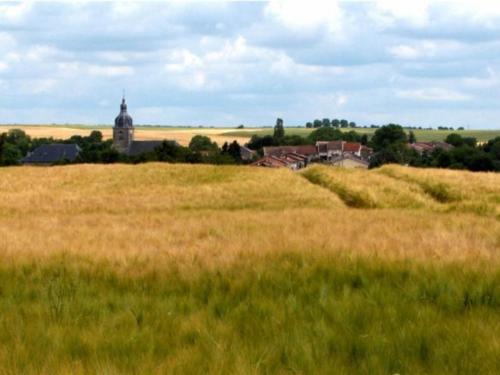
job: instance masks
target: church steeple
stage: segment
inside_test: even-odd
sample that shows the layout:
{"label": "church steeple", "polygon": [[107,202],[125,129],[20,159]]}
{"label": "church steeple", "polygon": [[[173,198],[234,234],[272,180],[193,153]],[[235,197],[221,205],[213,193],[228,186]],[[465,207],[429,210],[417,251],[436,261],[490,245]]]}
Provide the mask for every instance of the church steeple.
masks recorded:
{"label": "church steeple", "polygon": [[120,111],[119,115],[115,118],[115,124],[113,128],[113,144],[114,148],[121,152],[128,152],[128,150],[133,141],[134,135],[134,130],[132,117],[128,114],[127,109],[127,105],[125,99],[125,94],[123,94],[122,101],[120,107]]}

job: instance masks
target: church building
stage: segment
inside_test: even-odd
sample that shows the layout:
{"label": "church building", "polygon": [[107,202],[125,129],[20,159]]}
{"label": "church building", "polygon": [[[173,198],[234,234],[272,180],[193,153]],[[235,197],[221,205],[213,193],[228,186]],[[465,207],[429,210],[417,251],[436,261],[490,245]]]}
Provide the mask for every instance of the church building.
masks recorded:
{"label": "church building", "polygon": [[[162,144],[163,141],[138,141],[134,140],[134,132],[133,119],[128,113],[125,98],[123,98],[120,107],[120,113],[115,119],[115,123],[113,129],[113,147],[120,152],[132,156],[136,156],[141,154],[153,152],[158,147]],[[178,143],[174,141],[167,141],[172,142],[176,144]]]}

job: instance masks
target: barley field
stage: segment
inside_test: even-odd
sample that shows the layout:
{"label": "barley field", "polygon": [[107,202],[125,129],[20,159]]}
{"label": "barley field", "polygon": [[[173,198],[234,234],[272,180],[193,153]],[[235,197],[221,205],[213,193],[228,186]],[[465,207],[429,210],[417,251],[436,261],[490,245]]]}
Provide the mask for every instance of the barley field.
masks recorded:
{"label": "barley field", "polygon": [[318,373],[447,373],[494,374],[500,370],[500,175],[391,166],[368,171],[313,166],[300,172],[231,166],[148,164],[136,165],[79,165],[55,167],[13,167],[0,169],[0,374],[170,373],[203,374]]}

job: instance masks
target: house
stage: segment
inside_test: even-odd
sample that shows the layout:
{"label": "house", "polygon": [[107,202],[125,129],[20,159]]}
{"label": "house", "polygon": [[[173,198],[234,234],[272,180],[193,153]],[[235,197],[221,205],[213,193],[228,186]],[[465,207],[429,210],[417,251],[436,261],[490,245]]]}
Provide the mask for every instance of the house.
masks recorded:
{"label": "house", "polygon": [[54,144],[46,144],[40,146],[21,160],[22,163],[28,165],[50,165],[63,162],[74,162],[81,151],[77,144],[66,144],[56,143]]}
{"label": "house", "polygon": [[[347,167],[356,167],[367,168],[371,157],[373,153],[372,149],[360,143],[337,140],[338,141],[319,141],[314,145],[285,146],[267,147],[263,147],[264,157],[252,165],[271,166],[275,167],[282,166],[280,162],[285,162],[287,167],[294,169],[299,169],[304,167],[309,163],[313,161],[319,161]],[[298,157],[303,160],[294,160]],[[275,161],[277,157],[279,162]]]}
{"label": "house", "polygon": [[264,167],[275,168],[286,167],[287,163],[279,157],[271,155],[267,155],[249,165],[254,166],[260,166]]}
{"label": "house", "polygon": [[362,158],[350,153],[346,153],[340,156],[336,156],[332,159],[330,161],[333,166],[337,166],[345,168],[360,168],[367,169],[369,166],[369,162]]}
{"label": "house", "polygon": [[317,141],[316,146],[317,150],[319,159],[323,161],[330,161],[334,158],[346,154],[350,154],[358,157],[364,159],[368,160],[373,153],[372,149],[360,143],[343,141],[337,140],[339,141]]}
{"label": "house", "polygon": [[435,141],[433,142],[416,142],[408,145],[409,147],[410,148],[414,150],[420,154],[426,153],[430,153],[437,149],[442,149],[446,151],[448,151],[454,148],[454,146],[445,142],[439,142]]}
{"label": "house", "polygon": [[240,146],[240,156],[243,161],[249,161],[253,160],[256,154],[257,153],[253,150],[249,149],[249,148],[244,146]]}
{"label": "house", "polygon": [[[152,152],[161,145],[163,141],[138,141],[134,140],[134,131],[135,131],[132,118],[127,111],[127,105],[124,97],[120,106],[120,113],[115,119],[115,124],[113,128],[113,148],[120,152],[130,156],[137,156],[143,154]],[[172,140],[173,141],[167,141],[177,144],[177,142]]]}
{"label": "house", "polygon": [[280,156],[270,155],[265,156],[251,164],[253,166],[260,166],[274,168],[285,167],[289,168],[293,170],[297,170],[303,168],[307,165],[308,160],[306,156],[291,152],[292,153],[282,154]]}
{"label": "house", "polygon": [[288,154],[293,153],[305,156],[309,162],[318,158],[317,146],[313,145],[299,145],[297,146],[282,146],[264,147],[263,150],[264,156],[280,156]]}

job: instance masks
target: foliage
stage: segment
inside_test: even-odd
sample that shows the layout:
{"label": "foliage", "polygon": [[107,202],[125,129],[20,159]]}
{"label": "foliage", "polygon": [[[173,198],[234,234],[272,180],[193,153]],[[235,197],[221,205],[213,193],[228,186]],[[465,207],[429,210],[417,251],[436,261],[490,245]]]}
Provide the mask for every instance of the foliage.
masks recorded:
{"label": "foliage", "polygon": [[327,127],[322,127],[315,130],[308,136],[308,140],[310,143],[314,143],[318,141],[328,141],[341,140],[343,137],[343,133],[339,130],[335,128]]}
{"label": "foliage", "polygon": [[191,140],[189,144],[189,148],[191,151],[198,152],[215,152],[219,149],[216,143],[211,141],[209,137],[201,135],[195,135]]}
{"label": "foliage", "polygon": [[279,140],[283,138],[285,136],[285,132],[284,128],[283,121],[280,117],[276,120],[276,124],[274,128],[273,138],[279,142]]}
{"label": "foliage", "polygon": [[408,139],[406,134],[403,128],[399,125],[394,124],[390,124],[380,128],[376,130],[371,140],[371,143],[375,151],[381,151],[388,148],[394,149],[406,145]]}

